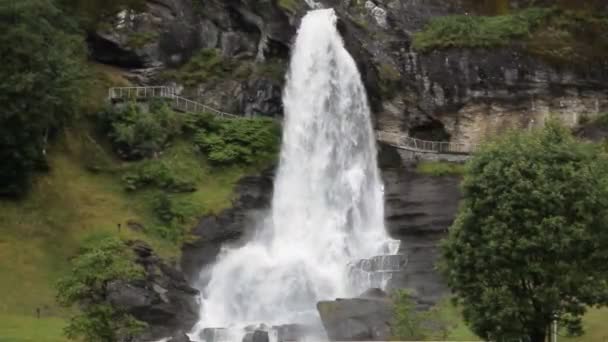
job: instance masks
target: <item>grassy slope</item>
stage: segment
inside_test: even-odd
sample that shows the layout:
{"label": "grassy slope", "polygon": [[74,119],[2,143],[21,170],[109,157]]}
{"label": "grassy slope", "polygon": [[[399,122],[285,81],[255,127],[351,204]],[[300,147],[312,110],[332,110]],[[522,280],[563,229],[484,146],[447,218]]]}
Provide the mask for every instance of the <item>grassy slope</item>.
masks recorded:
{"label": "grassy slope", "polygon": [[[151,189],[129,194],[124,191],[121,177],[124,171],[132,166],[118,160],[107,153],[102,157],[111,165],[112,172],[94,173],[87,171],[84,166],[91,153],[82,142],[88,139],[82,132],[86,131],[84,125],[69,131],[49,151],[50,172],[37,176],[28,197],[18,202],[0,199],[0,295],[0,342],[11,341],[64,341],[61,332],[70,311],[56,305],[54,285],[58,278],[67,271],[69,258],[76,252],[80,242],[90,234],[106,231],[118,234],[125,239],[139,239],[147,241],[163,256],[170,259],[178,257],[179,247],[175,244],[125,228],[118,232],[117,223],[125,227],[126,220],[134,220],[145,225],[156,222],[150,207],[150,199],[155,192]],[[216,212],[230,205],[235,183],[245,174],[256,170],[233,168],[213,171],[190,146],[182,141],[178,141],[161,157],[170,161],[174,169],[192,175],[196,181],[197,191],[193,193],[173,195],[194,204],[196,210],[202,214]],[[117,69],[92,64],[92,70],[95,76],[90,89],[90,98],[85,102],[86,112],[92,112],[99,108],[109,85],[128,85]],[[41,309],[42,316],[41,320],[35,319],[37,307]],[[195,223],[193,218],[187,225]]]}
{"label": "grassy slope", "polygon": [[[49,329],[49,336],[55,336],[62,317],[66,317],[67,312],[55,304],[53,283],[67,270],[68,260],[76,251],[80,242],[87,236],[95,232],[108,231],[119,235],[125,239],[141,239],[147,241],[166,257],[176,256],[180,252],[177,245],[125,228],[118,232],[117,223],[121,223],[124,228],[126,220],[134,220],[145,225],[154,221],[149,206],[150,190],[132,194],[123,191],[120,174],[95,174],[84,170],[79,154],[70,147],[70,143],[64,142],[54,150],[50,156],[51,172],[37,177],[29,197],[20,202],[0,201],[0,294],[0,339],[9,337],[15,340],[27,336],[33,340],[40,329]],[[201,213],[215,212],[229,206],[234,185],[246,170],[232,169],[212,172],[202,161],[189,153],[194,153],[184,145],[178,142],[164,157],[183,168],[190,168],[192,172],[197,174],[197,192],[180,195],[183,199],[197,204]],[[41,308],[43,316],[48,318],[41,321],[33,319],[37,308]]]}

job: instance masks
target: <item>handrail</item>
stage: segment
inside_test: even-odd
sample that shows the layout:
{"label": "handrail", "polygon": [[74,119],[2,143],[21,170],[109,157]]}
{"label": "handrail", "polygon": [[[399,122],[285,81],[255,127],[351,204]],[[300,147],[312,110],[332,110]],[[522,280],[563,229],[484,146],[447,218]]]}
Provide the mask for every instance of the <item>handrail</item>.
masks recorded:
{"label": "handrail", "polygon": [[175,88],[164,86],[152,86],[148,87],[113,87],[108,90],[108,98],[110,101],[115,100],[150,98],[158,97],[169,99],[173,108],[180,111],[200,113],[203,112],[211,113],[221,117],[238,118],[239,116],[237,115],[221,111],[203,104],[178,95]]}
{"label": "handrail", "polygon": [[[114,87],[109,89],[108,98],[111,101],[116,100],[150,98],[159,97],[169,99],[173,108],[180,111],[200,113],[202,112],[215,114],[220,117],[239,118],[243,116],[241,116],[221,111],[203,104],[178,95],[176,89],[172,87],[162,86],[150,86],[146,87]],[[422,140],[398,133],[394,133],[381,131],[376,131],[379,140],[398,148],[423,153],[448,154],[472,154],[476,149],[478,145],[441,141],[434,141]]]}
{"label": "handrail", "polygon": [[472,154],[476,149],[478,145],[470,144],[458,143],[443,141],[431,141],[414,138],[403,134],[378,131],[377,132],[378,139],[395,147],[416,152],[426,153],[447,154]]}

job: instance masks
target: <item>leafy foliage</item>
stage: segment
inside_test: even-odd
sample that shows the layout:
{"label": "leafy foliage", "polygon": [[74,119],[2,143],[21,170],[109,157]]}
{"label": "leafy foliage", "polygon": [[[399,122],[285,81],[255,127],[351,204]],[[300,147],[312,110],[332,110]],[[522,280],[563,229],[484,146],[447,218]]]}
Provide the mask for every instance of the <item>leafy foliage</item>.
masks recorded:
{"label": "leafy foliage", "polygon": [[0,195],[18,195],[25,191],[31,171],[46,167],[45,150],[47,142],[57,130],[70,120],[77,111],[84,77],[85,44],[75,25],[49,0],[0,1],[0,53],[3,62],[0,68],[0,101],[3,105],[0,115]]}
{"label": "leafy foliage", "polygon": [[608,299],[608,267],[605,251],[608,247],[608,205],[607,160],[600,147],[578,142],[563,128],[551,121],[543,130],[532,133],[514,133],[482,148],[468,164],[463,184],[464,202],[447,239],[442,246],[443,255],[442,270],[463,309],[464,318],[476,334],[488,339],[527,338],[534,342],[543,341],[550,323],[556,318],[573,332],[580,330],[580,318],[589,306],[606,304]]}
{"label": "leafy foliage", "polygon": [[266,162],[274,160],[278,153],[280,138],[280,128],[274,120],[262,118],[243,119],[235,120],[218,118],[207,115],[193,119],[191,125],[195,126],[196,133],[194,137],[194,143],[202,152],[206,153],[208,160],[212,163],[218,165],[225,165],[238,164],[247,165]]}
{"label": "leafy foliage", "polygon": [[[502,15],[490,16],[464,15],[452,15],[434,19],[420,32],[415,34],[413,46],[420,51],[426,52],[437,49],[456,47],[485,48],[507,46],[519,42],[526,51],[554,63],[583,66],[587,64],[606,60],[608,53],[608,41],[604,34],[608,29],[608,14],[590,9],[569,10],[557,7],[550,8],[529,8],[511,13],[501,10]],[[571,8],[565,4],[563,8]],[[500,8],[505,8],[503,3]]]}
{"label": "leafy foliage", "polygon": [[72,318],[65,330],[66,335],[72,339],[80,339],[86,342],[112,342],[138,333],[145,327],[143,323],[136,320],[132,316],[118,308],[109,305],[105,300],[107,296],[109,283],[116,280],[129,281],[141,278],[143,274],[141,267],[134,263],[134,256],[122,241],[108,235],[100,235],[92,238],[85,242],[78,256],[72,260],[71,272],[58,282],[58,300],[63,306],[81,305],[81,312]]}
{"label": "leafy foliage", "polygon": [[252,75],[259,77],[264,77],[280,83],[283,81],[287,68],[285,61],[278,59],[269,59],[262,63],[255,63],[250,60],[242,60],[224,57],[218,49],[202,49],[196,54],[185,64],[178,69],[163,72],[162,78],[178,81],[188,87],[194,87],[202,83],[231,79],[232,80],[246,80]]}
{"label": "leafy foliage", "polygon": [[512,14],[492,16],[454,15],[435,18],[426,26],[424,30],[414,35],[414,48],[421,51],[427,51],[438,48],[461,47],[494,47],[508,45],[512,40],[526,38],[552,14],[552,9],[536,8],[531,8]]}
{"label": "leafy foliage", "polygon": [[190,192],[195,191],[195,180],[188,175],[184,175],[174,169],[169,162],[154,159],[143,161],[135,166],[132,171],[126,173],[122,179],[124,184],[125,190],[134,191],[150,186],[165,190],[172,192]]}
{"label": "leafy foliage", "polygon": [[169,140],[182,132],[183,116],[173,111],[162,101],[151,103],[149,110],[145,110],[138,104],[134,102],[128,103],[124,107],[110,108],[99,114],[103,129],[109,136],[117,153],[124,159],[133,160],[152,156],[164,149]]}
{"label": "leafy foliage", "polygon": [[398,290],[393,295],[393,315],[392,334],[394,339],[406,341],[437,339],[441,339],[445,340],[448,337],[449,329],[447,322],[442,316],[442,314],[435,309],[424,311],[418,311],[407,290]]}

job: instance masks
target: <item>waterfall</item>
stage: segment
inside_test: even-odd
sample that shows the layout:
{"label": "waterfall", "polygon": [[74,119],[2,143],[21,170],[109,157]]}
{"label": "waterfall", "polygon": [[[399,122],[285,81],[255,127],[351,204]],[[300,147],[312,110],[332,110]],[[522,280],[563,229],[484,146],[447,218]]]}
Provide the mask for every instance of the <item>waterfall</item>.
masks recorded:
{"label": "waterfall", "polygon": [[209,282],[202,288],[200,320],[192,334],[194,339],[240,341],[248,326],[264,324],[275,325],[294,323],[320,326],[316,307],[317,301],[359,295],[360,285],[353,282],[353,265],[364,265],[368,271],[374,267],[358,260],[393,251],[386,251],[387,246],[393,246],[384,229],[383,187],[377,165],[375,140],[366,93],[354,60],[346,50],[336,27],[337,18],[333,9],[312,10],[303,18],[295,43],[283,96],[285,116],[280,162],[275,181],[272,205],[269,215],[255,236],[242,247],[225,249],[219,254],[217,263],[207,270]]}

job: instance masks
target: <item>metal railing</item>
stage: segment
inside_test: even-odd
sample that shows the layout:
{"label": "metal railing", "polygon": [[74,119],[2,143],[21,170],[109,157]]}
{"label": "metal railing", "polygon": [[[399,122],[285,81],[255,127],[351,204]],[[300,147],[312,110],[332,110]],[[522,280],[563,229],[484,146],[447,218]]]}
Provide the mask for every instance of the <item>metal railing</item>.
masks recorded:
{"label": "metal railing", "polygon": [[474,152],[478,145],[469,144],[437,141],[428,141],[415,138],[402,134],[377,131],[377,136],[379,140],[395,147],[415,152],[443,154],[470,154]]}
{"label": "metal railing", "polygon": [[109,89],[108,98],[110,101],[123,100],[133,100],[153,98],[164,98],[169,100],[172,107],[176,110],[184,112],[203,113],[211,113],[220,117],[237,118],[241,116],[221,111],[203,104],[178,95],[175,88],[163,86],[152,86],[150,87],[114,87]]}

